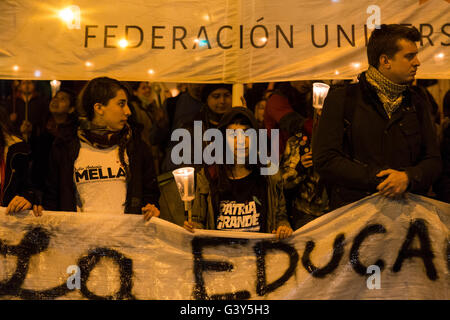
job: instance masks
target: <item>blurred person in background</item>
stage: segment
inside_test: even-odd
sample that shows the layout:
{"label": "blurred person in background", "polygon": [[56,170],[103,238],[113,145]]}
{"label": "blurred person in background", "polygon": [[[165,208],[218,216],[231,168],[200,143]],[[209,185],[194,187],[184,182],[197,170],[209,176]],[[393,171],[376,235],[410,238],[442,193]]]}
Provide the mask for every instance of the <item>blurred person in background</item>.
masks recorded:
{"label": "blurred person in background", "polygon": [[38,135],[43,131],[42,125],[48,114],[48,107],[49,101],[43,97],[45,96],[39,93],[36,87],[36,81],[30,80],[20,80],[17,90],[13,90],[15,96],[12,96],[7,103],[7,107],[10,119],[12,123],[15,134],[21,135],[27,142],[33,131]]}
{"label": "blurred person in background", "polygon": [[49,112],[47,117],[42,125],[42,131],[40,135],[33,133],[31,137],[30,142],[32,153],[32,178],[33,186],[37,189],[36,193],[39,198],[39,203],[42,203],[42,197],[45,187],[45,180],[49,171],[49,158],[53,143],[57,137],[63,137],[75,133],[78,125],[78,117],[76,111],[76,97],[75,93],[67,89],[61,88],[51,100],[48,108]]}
{"label": "blurred person in background", "polygon": [[6,214],[16,213],[24,210],[31,209],[35,201],[35,196],[32,190],[31,185],[29,168],[31,161],[31,152],[28,144],[15,134],[7,112],[2,105],[0,109],[0,181],[1,185],[0,190],[0,199],[2,207],[7,207]]}

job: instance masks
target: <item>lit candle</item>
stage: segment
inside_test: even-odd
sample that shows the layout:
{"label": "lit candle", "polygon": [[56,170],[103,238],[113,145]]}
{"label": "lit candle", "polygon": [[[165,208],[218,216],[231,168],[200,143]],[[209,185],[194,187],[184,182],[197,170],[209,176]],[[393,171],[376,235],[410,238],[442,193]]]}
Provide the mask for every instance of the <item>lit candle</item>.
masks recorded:
{"label": "lit candle", "polygon": [[181,200],[185,202],[185,209],[188,213],[188,221],[191,222],[191,201],[195,199],[194,176],[194,168],[190,167],[187,167],[178,169],[172,171],[180,196]]}
{"label": "lit candle", "polygon": [[330,87],[326,84],[322,83],[313,83],[313,107],[317,109],[322,109],[323,107],[324,101],[328,93]]}
{"label": "lit candle", "polygon": [[59,89],[61,84],[61,81],[55,80],[54,80],[50,81],[50,82],[52,94],[52,97],[54,97]]}

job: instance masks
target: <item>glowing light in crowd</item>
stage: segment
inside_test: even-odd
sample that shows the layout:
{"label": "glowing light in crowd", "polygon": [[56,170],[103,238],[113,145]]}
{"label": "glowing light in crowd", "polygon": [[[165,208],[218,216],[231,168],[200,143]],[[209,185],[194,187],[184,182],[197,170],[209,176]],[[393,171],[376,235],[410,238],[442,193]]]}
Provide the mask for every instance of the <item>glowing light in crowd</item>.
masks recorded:
{"label": "glowing light in crowd", "polygon": [[178,89],[174,88],[170,90],[172,97],[175,97],[180,93]]}
{"label": "glowing light in crowd", "polygon": [[313,83],[313,107],[317,109],[322,109],[324,101],[328,93],[330,86],[324,83]]}
{"label": "glowing light in crowd", "polygon": [[41,71],[40,70],[36,70],[34,73],[35,78],[36,77],[40,77],[41,75]]}
{"label": "glowing light in crowd", "polygon": [[265,37],[263,37],[259,40],[262,40],[260,41],[264,43],[268,41],[269,40]]}
{"label": "glowing light in crowd", "polygon": [[210,21],[210,16],[208,14],[204,14],[206,15],[203,15],[203,19],[206,21]]}
{"label": "glowing light in crowd", "polygon": [[440,60],[444,59],[445,55],[445,54],[441,52],[442,53],[439,53],[435,55],[435,59]]}
{"label": "glowing light in crowd", "polygon": [[335,75],[339,75],[340,73],[337,69],[335,72]]}
{"label": "glowing light in crowd", "polygon": [[356,69],[359,69],[361,67],[361,63],[357,62],[356,63],[352,63],[352,67]]}
{"label": "glowing light in crowd", "polygon": [[54,97],[55,96],[57,91],[59,91],[61,85],[61,81],[56,80],[52,80],[51,82],[50,80],[50,84],[52,93],[52,97]]}
{"label": "glowing light in crowd", "polygon": [[86,61],[85,64],[86,67],[90,67],[94,65],[89,61]]}
{"label": "glowing light in crowd", "polygon": [[181,200],[184,201],[185,206],[185,210],[188,214],[188,221],[191,222],[192,206],[191,202],[195,197],[194,168],[190,167],[180,168],[172,171],[179,193]]}
{"label": "glowing light in crowd", "polygon": [[148,72],[148,74],[153,75],[154,74],[154,70],[153,69],[149,69]]}
{"label": "glowing light in crowd", "polygon": [[19,66],[17,65],[15,65],[12,67],[13,71],[18,71],[19,70]]}
{"label": "glowing light in crowd", "polygon": [[194,168],[190,167],[180,168],[171,172],[174,176],[178,189],[180,196],[182,201],[190,201],[195,198],[194,177]]}
{"label": "glowing light in crowd", "polygon": [[198,44],[200,40],[197,38],[193,40],[195,41],[194,42]]}
{"label": "glowing light in crowd", "polygon": [[121,48],[126,48],[128,45],[128,41],[125,39],[120,39],[118,43]]}

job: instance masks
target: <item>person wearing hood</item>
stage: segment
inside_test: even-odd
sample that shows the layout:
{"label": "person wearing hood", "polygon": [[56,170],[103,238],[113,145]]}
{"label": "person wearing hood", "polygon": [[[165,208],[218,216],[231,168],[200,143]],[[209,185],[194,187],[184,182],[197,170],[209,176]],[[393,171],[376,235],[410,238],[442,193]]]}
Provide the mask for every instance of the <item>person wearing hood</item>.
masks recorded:
{"label": "person wearing hood", "polygon": [[46,183],[46,191],[44,195],[44,209],[53,210],[108,213],[113,214],[129,213],[134,214],[143,214],[146,221],[153,216],[159,216],[159,206],[158,199],[160,194],[153,165],[153,160],[149,146],[141,140],[140,136],[127,121],[131,113],[127,103],[129,95],[127,88],[117,80],[105,77],[100,77],[90,80],[81,92],[79,101],[80,125],[71,135],[58,138],[54,142],[50,157],[49,172]]}
{"label": "person wearing hood", "polygon": [[[260,174],[261,164],[249,164],[250,143],[255,143],[247,136],[243,139],[236,138],[236,136],[226,135],[226,130],[236,130],[237,135],[241,134],[237,130],[258,129],[257,123],[251,111],[242,107],[235,107],[223,115],[218,125],[224,139],[224,146],[222,155],[224,158],[228,148],[233,151],[234,157],[233,164],[216,164],[203,168],[197,175],[196,195],[194,200],[192,214],[192,222],[185,221],[184,226],[188,231],[194,232],[194,228],[230,231],[263,232],[276,234],[277,238],[281,239],[289,237],[293,232],[288,220],[280,175],[265,176]],[[245,159],[241,156],[245,154]]]}
{"label": "person wearing hood", "polygon": [[[182,125],[176,128],[184,128],[193,133],[194,121],[202,121],[202,130],[204,131],[210,128],[216,128],[222,116],[232,108],[232,84],[208,84],[203,87],[200,97],[203,104],[199,112],[198,112],[192,116],[186,116]],[[170,141],[164,159],[162,166],[162,172],[167,172],[176,169],[178,166],[173,163],[172,158],[172,148],[179,142]]]}

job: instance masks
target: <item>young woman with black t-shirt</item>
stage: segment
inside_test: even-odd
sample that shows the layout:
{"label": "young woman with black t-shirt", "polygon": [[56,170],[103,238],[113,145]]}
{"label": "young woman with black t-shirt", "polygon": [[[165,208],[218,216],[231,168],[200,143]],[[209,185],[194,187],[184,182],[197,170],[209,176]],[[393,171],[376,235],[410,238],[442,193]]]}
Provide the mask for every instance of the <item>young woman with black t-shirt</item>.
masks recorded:
{"label": "young woman with black t-shirt", "polygon": [[[215,165],[203,168],[197,175],[196,195],[192,211],[192,222],[185,221],[184,226],[187,230],[193,232],[195,228],[202,228],[229,231],[263,232],[276,234],[277,238],[283,239],[289,237],[293,232],[287,219],[286,210],[281,181],[279,174],[271,176],[260,176],[260,166],[248,164],[250,138],[245,137],[245,143],[241,143],[235,138],[226,137],[225,148],[234,148],[234,164]],[[222,117],[218,127],[222,132],[224,138],[226,129],[245,130],[250,128],[257,129],[256,121],[251,111],[246,108],[234,108]],[[245,164],[239,164],[238,157],[240,148],[245,155]]]}

